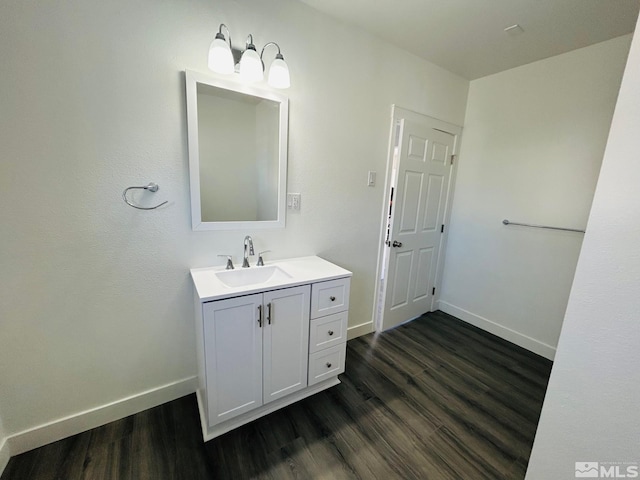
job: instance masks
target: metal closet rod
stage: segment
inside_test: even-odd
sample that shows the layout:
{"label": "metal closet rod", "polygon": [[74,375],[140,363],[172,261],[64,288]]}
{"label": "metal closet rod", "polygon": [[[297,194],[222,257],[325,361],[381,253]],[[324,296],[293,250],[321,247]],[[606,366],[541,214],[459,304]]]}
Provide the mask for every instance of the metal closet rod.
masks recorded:
{"label": "metal closet rod", "polygon": [[585,230],[569,228],[551,226],[532,224],[512,222],[506,219],[501,222],[505,225],[515,225],[528,227],[546,229],[566,231],[574,232],[585,233]]}

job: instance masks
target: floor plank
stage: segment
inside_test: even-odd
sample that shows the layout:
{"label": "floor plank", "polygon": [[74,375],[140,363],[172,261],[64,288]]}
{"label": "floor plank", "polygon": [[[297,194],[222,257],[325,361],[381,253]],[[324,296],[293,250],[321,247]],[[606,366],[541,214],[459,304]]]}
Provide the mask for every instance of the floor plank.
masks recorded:
{"label": "floor plank", "polygon": [[421,479],[524,479],[552,362],[441,312],[433,312],[394,330],[376,335],[372,334],[349,341],[347,351],[347,367],[339,385],[234,430],[203,444],[194,394],[12,458],[0,480],[223,479]]}

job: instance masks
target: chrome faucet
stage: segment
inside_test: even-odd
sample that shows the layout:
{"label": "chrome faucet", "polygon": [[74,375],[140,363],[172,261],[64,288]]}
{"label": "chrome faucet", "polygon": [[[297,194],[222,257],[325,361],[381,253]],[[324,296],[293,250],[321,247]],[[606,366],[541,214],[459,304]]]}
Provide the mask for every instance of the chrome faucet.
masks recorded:
{"label": "chrome faucet", "polygon": [[250,267],[249,261],[248,260],[248,256],[253,256],[254,254],[254,249],[253,242],[251,236],[247,235],[244,239],[244,258],[242,266],[243,268],[247,268]]}

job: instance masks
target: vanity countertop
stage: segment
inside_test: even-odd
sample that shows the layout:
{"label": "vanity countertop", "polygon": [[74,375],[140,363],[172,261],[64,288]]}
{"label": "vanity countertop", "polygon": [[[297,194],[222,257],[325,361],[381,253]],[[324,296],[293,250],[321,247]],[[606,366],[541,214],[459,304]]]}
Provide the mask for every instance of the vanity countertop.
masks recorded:
{"label": "vanity countertop", "polygon": [[[265,262],[265,266],[252,266],[247,269],[237,268],[233,270],[225,270],[224,266],[196,268],[190,270],[198,298],[202,302],[206,302],[282,288],[353,276],[351,272],[317,256],[309,256],[289,259]],[[281,274],[262,282],[237,286],[229,286],[222,281],[218,275],[224,276],[228,272],[237,272],[240,276],[243,270],[266,269],[274,268]]]}

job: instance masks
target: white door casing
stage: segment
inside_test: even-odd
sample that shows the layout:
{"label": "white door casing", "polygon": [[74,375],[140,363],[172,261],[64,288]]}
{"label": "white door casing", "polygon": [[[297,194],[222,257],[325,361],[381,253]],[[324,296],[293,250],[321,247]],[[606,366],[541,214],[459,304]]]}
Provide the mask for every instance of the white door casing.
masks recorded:
{"label": "white door casing", "polygon": [[[394,187],[393,204],[391,212],[389,244],[381,247],[389,249],[381,258],[384,282],[382,290],[376,289],[383,296],[384,306],[381,310],[382,317],[377,324],[378,330],[386,330],[433,310],[436,285],[441,275],[444,240],[444,226],[450,203],[453,155],[461,128],[436,119],[394,107],[393,126],[399,122],[398,152],[395,176],[388,172],[387,179],[395,178],[395,185],[387,185],[388,192]],[[392,145],[389,162],[393,162],[394,145]],[[384,207],[388,212],[388,201]]]}

